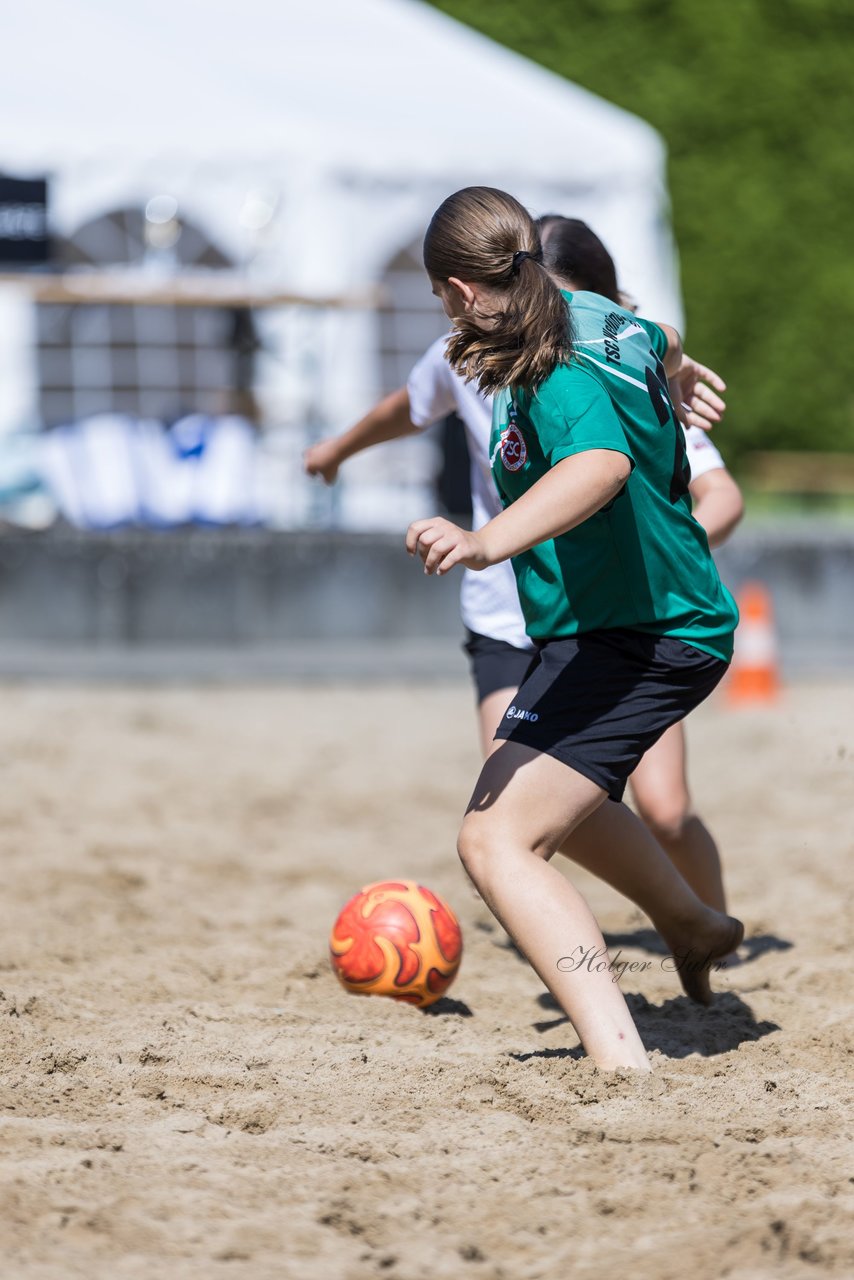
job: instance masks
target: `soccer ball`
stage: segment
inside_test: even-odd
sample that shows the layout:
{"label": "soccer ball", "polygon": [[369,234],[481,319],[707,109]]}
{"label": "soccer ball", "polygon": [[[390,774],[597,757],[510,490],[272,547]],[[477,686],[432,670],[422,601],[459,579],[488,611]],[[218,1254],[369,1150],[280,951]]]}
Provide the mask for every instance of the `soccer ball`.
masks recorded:
{"label": "soccer ball", "polygon": [[352,993],[385,996],[425,1007],[439,999],[450,986],[458,970],[462,953],[462,936],[458,922],[446,903],[428,889],[412,881],[385,881],[367,885],[345,905],[334,925],[330,937],[330,951],[333,968],[344,987]]}

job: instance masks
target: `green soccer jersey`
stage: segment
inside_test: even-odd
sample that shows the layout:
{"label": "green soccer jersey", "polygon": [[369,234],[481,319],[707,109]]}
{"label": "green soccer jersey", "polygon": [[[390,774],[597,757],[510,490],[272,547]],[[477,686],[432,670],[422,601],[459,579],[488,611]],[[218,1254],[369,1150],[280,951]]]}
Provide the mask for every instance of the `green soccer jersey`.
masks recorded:
{"label": "green soccer jersey", "polygon": [[670,402],[662,359],[668,344],[663,330],[596,294],[581,292],[564,295],[571,307],[575,344],[570,364],[559,366],[535,393],[507,390],[494,396],[491,453],[494,479],[506,507],[562,459],[590,449],[611,449],[627,455],[633,467],[624,489],[611,503],[573,529],[512,559],[528,633],[536,640],[574,635],[602,628],[625,627],[679,639],[728,662],[738,615],[735,603],[717,574],[704,530],[692,517],[683,431]]}

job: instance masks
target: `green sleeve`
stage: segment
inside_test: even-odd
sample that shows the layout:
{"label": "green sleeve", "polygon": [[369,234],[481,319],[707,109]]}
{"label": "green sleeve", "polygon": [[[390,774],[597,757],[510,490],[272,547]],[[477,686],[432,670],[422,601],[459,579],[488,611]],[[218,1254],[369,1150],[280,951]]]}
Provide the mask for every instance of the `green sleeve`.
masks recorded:
{"label": "green sleeve", "polygon": [[634,466],[634,459],[622,426],[608,395],[597,379],[582,371],[562,366],[526,407],[547,463],[552,466],[564,458],[593,449],[607,449],[623,453]]}
{"label": "green sleeve", "polygon": [[652,347],[658,357],[663,361],[668,349],[668,341],[667,336],[659,325],[636,315],[635,320],[644,328],[650,339]]}

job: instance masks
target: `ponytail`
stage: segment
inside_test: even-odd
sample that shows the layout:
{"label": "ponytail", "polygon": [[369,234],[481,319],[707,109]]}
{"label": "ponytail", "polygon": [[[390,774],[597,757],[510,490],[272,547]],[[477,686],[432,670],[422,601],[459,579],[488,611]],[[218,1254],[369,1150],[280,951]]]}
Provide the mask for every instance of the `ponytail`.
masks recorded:
{"label": "ponytail", "polygon": [[495,290],[495,306],[457,318],[445,351],[450,365],[468,381],[475,379],[485,394],[510,386],[536,390],[560,364],[569,362],[572,346],[569,313],[564,300],[542,263],[542,250],[535,224],[521,204],[508,194],[489,187],[468,187],[449,197],[434,214],[424,240],[424,265],[432,279],[446,282],[451,276]]}

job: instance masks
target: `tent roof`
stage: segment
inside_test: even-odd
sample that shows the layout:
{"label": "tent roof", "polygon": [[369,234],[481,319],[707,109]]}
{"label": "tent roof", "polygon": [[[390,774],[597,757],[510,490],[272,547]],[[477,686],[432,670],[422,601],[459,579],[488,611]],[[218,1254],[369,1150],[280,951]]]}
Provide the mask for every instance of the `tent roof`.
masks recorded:
{"label": "tent roof", "polygon": [[255,161],[351,176],[405,182],[419,176],[454,177],[461,183],[496,180],[503,174],[568,182],[575,186],[643,180],[661,169],[662,149],[657,135],[646,123],[565,81],[416,0],[164,0],[151,0],[136,9],[107,0],[42,0],[38,5],[19,5],[7,25],[7,54],[3,75],[7,110],[0,121],[0,168],[18,172],[61,171],[114,154],[126,165],[133,157],[218,162]]}

